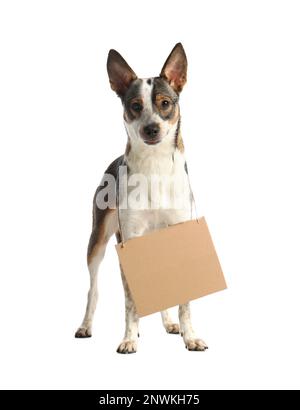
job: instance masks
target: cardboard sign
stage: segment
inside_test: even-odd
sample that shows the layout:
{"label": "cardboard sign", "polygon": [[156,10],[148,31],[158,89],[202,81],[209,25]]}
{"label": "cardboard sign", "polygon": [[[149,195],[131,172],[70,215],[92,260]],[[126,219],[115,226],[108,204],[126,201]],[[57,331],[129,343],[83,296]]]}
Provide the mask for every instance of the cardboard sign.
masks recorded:
{"label": "cardboard sign", "polygon": [[205,219],[201,217],[198,221],[193,220],[170,226],[136,238],[126,241],[123,248],[121,244],[115,246],[117,251],[122,269],[127,281],[137,309],[137,313],[141,317],[177,305],[186,303],[191,300],[219,291],[226,289],[226,283],[222,271]]}

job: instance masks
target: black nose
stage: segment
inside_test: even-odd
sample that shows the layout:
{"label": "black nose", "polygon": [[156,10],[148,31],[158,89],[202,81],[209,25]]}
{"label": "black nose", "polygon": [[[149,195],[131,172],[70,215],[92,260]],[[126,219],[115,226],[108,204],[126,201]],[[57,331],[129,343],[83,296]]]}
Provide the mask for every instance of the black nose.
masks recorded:
{"label": "black nose", "polygon": [[159,125],[155,123],[153,123],[144,127],[144,133],[150,138],[154,138],[158,136],[159,132]]}

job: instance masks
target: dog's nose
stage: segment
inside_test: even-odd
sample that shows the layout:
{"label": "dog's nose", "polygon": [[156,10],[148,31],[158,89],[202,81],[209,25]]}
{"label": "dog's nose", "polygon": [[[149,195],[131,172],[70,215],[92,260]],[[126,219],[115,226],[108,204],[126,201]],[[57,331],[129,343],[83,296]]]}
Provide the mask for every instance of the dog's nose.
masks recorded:
{"label": "dog's nose", "polygon": [[160,130],[159,125],[155,123],[152,123],[144,127],[144,131],[145,135],[146,135],[150,138],[154,138],[158,136]]}

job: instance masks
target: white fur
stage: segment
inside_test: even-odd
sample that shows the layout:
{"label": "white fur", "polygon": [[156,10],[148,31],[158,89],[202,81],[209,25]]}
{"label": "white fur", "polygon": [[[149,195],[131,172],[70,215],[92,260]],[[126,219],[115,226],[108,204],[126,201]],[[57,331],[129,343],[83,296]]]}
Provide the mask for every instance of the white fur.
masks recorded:
{"label": "white fur", "polygon": [[[151,97],[152,87],[145,78],[142,84],[142,94],[144,107],[139,119],[125,124],[130,142],[130,149],[126,157],[126,162],[129,168],[128,181],[133,174],[142,174],[147,180],[150,186],[153,175],[162,178],[174,179],[178,195],[183,197],[183,207],[179,209],[172,207],[167,208],[162,204],[170,202],[168,196],[171,192],[163,186],[159,186],[159,193],[162,199],[156,209],[151,209],[153,191],[148,190],[148,200],[144,207],[138,210],[130,207],[120,210],[120,217],[123,237],[125,241],[131,238],[143,235],[148,232],[190,219],[191,211],[189,181],[185,169],[185,157],[175,146],[175,135],[178,124],[170,125],[169,121],[165,121],[153,110]],[[119,346],[118,351],[122,353],[128,353],[135,352],[137,348],[138,328],[138,316],[125,278],[122,273],[126,304],[126,326],[124,338]],[[99,250],[89,267],[91,279],[91,286],[88,298],[88,303],[85,318],[79,331],[90,335],[93,315],[95,310],[97,299],[97,277],[98,267],[104,255],[106,243]],[[179,313],[180,329],[187,347],[191,350],[205,350],[206,346],[204,342],[196,338],[191,323],[189,304],[179,306]],[[142,127],[154,121],[160,125],[161,142],[155,145],[149,145],[144,142],[140,134]],[[174,333],[178,326],[172,322],[168,311],[163,311],[162,320],[166,330]],[[116,215],[107,222],[107,238],[117,230]],[[127,191],[129,195],[134,188],[129,185]],[[120,198],[120,203],[124,199]]]}
{"label": "white fur", "polygon": [[[130,152],[127,161],[130,170],[129,176],[134,173],[140,173],[146,176],[149,180],[149,186],[151,176],[156,175],[159,177],[168,177],[175,180],[176,184],[176,190],[182,194],[186,195],[185,201],[181,201],[186,205],[181,209],[166,209],[161,205],[160,209],[151,209],[151,190],[149,190],[149,195],[147,207],[143,210],[129,209],[121,209],[120,213],[124,240],[127,240],[133,237],[142,235],[152,230],[160,228],[190,219],[191,211],[189,184],[187,175],[184,168],[184,155],[177,150],[173,151],[169,150],[169,152],[151,152],[144,156],[144,151],[141,158]],[[160,193],[161,199],[160,204],[172,202],[167,197],[164,202],[164,196],[170,195],[167,188],[163,186]],[[127,190],[129,195],[133,188],[129,186]]]}

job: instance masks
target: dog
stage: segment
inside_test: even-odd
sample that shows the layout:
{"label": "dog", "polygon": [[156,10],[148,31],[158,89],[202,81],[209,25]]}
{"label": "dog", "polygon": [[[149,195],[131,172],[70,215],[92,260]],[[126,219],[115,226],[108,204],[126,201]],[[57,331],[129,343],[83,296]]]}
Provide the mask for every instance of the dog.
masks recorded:
{"label": "dog", "polygon": [[[182,43],[177,43],[163,66],[160,75],[156,77],[143,79],[139,78],[119,53],[113,49],[108,52],[107,69],[111,87],[121,99],[123,107],[123,117],[128,139],[124,155],[118,158],[106,169],[105,176],[112,177],[122,185],[118,176],[120,168],[125,167],[129,176],[141,175],[148,181],[152,174],[172,178],[175,183],[177,195],[185,197],[185,206],[173,208],[159,203],[155,210],[145,202],[137,210],[134,206],[120,207],[120,199],[116,193],[118,205],[104,208],[98,205],[99,199],[107,187],[103,179],[95,194],[93,204],[93,226],[88,248],[87,260],[90,277],[90,287],[85,315],[82,323],[75,335],[76,338],[87,338],[92,336],[92,323],[98,297],[97,284],[98,268],[104,256],[107,244],[111,236],[115,234],[119,243],[166,226],[189,220],[191,209],[191,195],[180,127],[180,119],[179,96],[186,82],[187,74],[187,59]],[[179,306],[179,324],[173,322],[168,310],[162,311],[161,315],[164,328],[170,334],[181,334],[186,348],[192,351],[206,351],[207,345],[196,336],[191,323],[190,307],[188,303]],[[118,353],[135,353],[137,349],[139,318],[127,283],[121,269],[125,298],[126,325],[124,338],[117,349]],[[170,190],[162,190],[161,194],[164,200],[170,195]],[[153,191],[147,191],[147,201],[152,201]],[[134,187],[128,183],[126,187],[129,193],[133,193]],[[115,189],[111,189],[108,194]]]}

